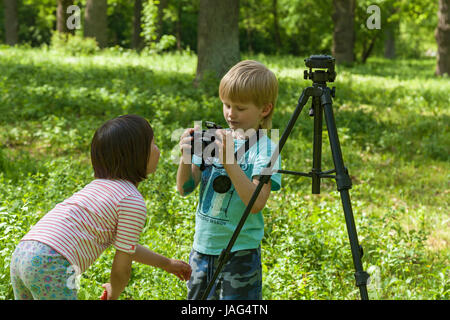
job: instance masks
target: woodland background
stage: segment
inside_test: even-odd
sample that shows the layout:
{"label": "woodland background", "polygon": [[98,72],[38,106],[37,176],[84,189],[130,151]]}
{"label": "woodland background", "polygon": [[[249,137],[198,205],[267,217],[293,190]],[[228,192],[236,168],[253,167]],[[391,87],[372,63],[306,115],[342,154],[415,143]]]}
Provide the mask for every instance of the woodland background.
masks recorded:
{"label": "woodland background", "polygon": [[[148,220],[141,238],[141,243],[167,256],[187,260],[192,244],[198,191],[186,198],[179,196],[175,189],[176,166],[172,159],[177,147],[177,133],[201,119],[224,124],[217,88],[219,79],[230,66],[242,59],[255,59],[267,65],[278,77],[280,89],[273,125],[282,132],[290,118],[302,90],[312,83],[303,79],[304,59],[313,54],[331,54],[337,62],[336,94],[333,105],[345,164],[349,170],[353,184],[350,194],[360,243],[364,248],[363,265],[373,279],[368,287],[370,299],[449,299],[449,247],[450,107],[449,57],[450,35],[449,0],[387,0],[383,1],[347,0],[172,0],[150,1],[100,0],[72,1],[3,0],[0,4],[0,85],[0,299],[14,299],[9,278],[10,258],[21,237],[47,212],[93,179],[89,156],[90,141],[96,128],[107,120],[122,114],[133,113],[146,117],[152,125],[162,154],[157,172],[138,187],[147,202]],[[359,299],[341,201],[334,180],[323,181],[321,195],[312,196],[310,179],[283,175],[282,190],[272,193],[264,211],[265,235],[262,245],[263,299]],[[186,299],[186,288],[184,283],[158,269],[134,264],[132,278],[121,299]],[[313,123],[305,108],[282,152],[282,168],[307,172],[312,165],[312,139]],[[79,299],[98,299],[102,292],[101,284],[108,281],[114,250],[108,249],[82,277]],[[325,125],[323,135],[323,169],[333,168]],[[77,21],[66,10],[71,4],[79,7],[79,29],[68,30],[67,21]],[[367,10],[372,4],[380,8],[380,29],[369,29],[372,13]]]}

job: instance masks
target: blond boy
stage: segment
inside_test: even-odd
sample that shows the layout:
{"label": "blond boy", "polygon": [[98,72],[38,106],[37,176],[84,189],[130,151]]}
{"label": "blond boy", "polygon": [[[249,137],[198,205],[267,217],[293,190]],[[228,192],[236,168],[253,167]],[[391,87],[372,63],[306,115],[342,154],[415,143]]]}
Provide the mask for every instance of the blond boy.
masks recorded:
{"label": "blond boy", "polygon": [[[200,199],[197,209],[194,242],[189,261],[192,268],[191,279],[188,283],[188,299],[199,299],[203,294],[213,273],[220,253],[227,245],[251,197],[259,182],[258,178],[264,171],[276,146],[264,133],[271,129],[273,113],[278,93],[278,83],[274,73],[258,61],[246,60],[238,63],[222,78],[219,88],[219,95],[223,105],[223,115],[230,129],[217,131],[216,143],[219,153],[207,166],[200,166],[203,160],[194,154],[191,162],[186,160],[191,151],[191,134],[196,128],[187,129],[180,138],[180,148],[184,156],[180,161],[177,176],[177,188],[180,194],[184,196],[192,192],[200,182]],[[275,173],[263,187],[251,210],[238,238],[231,251],[230,256],[207,299],[262,299],[261,241],[264,233],[264,225],[262,211],[269,197],[271,191],[279,190],[281,186],[281,174]],[[231,185],[228,190],[217,189],[218,178],[230,179]],[[280,157],[274,167],[279,169]]]}

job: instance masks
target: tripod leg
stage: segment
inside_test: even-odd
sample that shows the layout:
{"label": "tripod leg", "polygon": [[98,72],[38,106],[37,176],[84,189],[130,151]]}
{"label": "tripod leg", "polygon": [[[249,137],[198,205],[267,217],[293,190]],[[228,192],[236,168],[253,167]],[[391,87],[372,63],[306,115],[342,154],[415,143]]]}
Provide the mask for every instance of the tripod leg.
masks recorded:
{"label": "tripod leg", "polygon": [[322,121],[323,109],[319,97],[313,97],[312,102],[314,121],[313,147],[313,157],[312,180],[312,194],[320,194],[320,181],[321,165],[322,143]]}
{"label": "tripod leg", "polygon": [[368,300],[367,283],[369,276],[363,269],[361,258],[361,250],[358,241],[357,233],[348,190],[351,188],[351,181],[347,170],[344,166],[339,140],[336,127],[334,115],[332,108],[332,102],[329,88],[324,88],[321,98],[321,102],[323,106],[328,132],[331,150],[336,172],[336,178],[337,188],[340,193],[342,203],[346,222],[347,230],[350,242],[353,261],[356,272],[355,274],[356,284],[359,288],[362,301],[363,300]]}
{"label": "tripod leg", "polygon": [[[219,256],[217,269],[215,270],[214,274],[200,300],[206,300],[218,276],[227,260],[233,246],[250,212],[250,210],[255,202],[264,184],[270,180],[270,175],[261,175],[260,180],[246,208],[243,213],[241,218],[227,246]],[[323,93],[320,88],[307,87],[309,88],[304,89],[298,101],[297,106],[286,127],[280,139],[272,156],[271,161],[266,165],[270,172],[273,165],[281,152],[304,106],[307,102],[310,96],[319,96]]]}

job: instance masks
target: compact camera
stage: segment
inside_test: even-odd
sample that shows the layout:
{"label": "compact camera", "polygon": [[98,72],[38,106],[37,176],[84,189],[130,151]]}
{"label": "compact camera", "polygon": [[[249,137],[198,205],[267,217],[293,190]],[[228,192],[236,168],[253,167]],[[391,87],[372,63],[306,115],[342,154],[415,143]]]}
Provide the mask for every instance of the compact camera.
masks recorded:
{"label": "compact camera", "polygon": [[[194,138],[191,142],[191,155],[195,154],[199,157],[203,158],[203,152],[207,146],[214,142],[216,137],[215,133],[215,129],[222,129],[222,127],[210,121],[205,121],[205,126],[209,129],[200,131],[195,131],[190,135]],[[215,148],[211,152],[211,156],[215,158]]]}
{"label": "compact camera", "polygon": [[[209,129],[200,131],[195,131],[190,135],[194,138],[191,143],[191,154],[194,154],[202,158],[202,164],[200,168],[203,171],[206,167],[203,156],[204,151],[210,144],[214,142],[216,138],[215,131],[217,129],[222,129],[222,127],[210,121],[205,121],[205,126]],[[232,183],[230,178],[226,174],[215,177],[213,181],[213,188],[216,192],[221,193],[225,193],[229,191],[231,187]],[[212,148],[210,156],[215,157],[215,148]]]}

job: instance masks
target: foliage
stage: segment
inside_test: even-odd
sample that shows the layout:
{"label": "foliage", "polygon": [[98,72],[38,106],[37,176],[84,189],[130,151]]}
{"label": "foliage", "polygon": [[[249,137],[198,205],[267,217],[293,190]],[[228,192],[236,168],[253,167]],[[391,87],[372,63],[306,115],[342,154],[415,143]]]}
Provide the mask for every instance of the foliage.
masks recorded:
{"label": "foliage", "polygon": [[157,8],[158,1],[148,0],[143,3],[142,18],[142,35],[147,43],[149,44],[157,39],[157,28],[158,6]]}
{"label": "foliage", "polygon": [[[139,186],[148,207],[148,220],[139,242],[166,256],[187,260],[192,243],[198,191],[188,197],[180,197],[175,189],[176,166],[170,156],[177,148],[177,132],[192,125],[195,120],[209,120],[224,124],[216,85],[198,89],[191,85],[195,76],[196,56],[187,54],[139,55],[131,50],[105,50],[93,56],[74,56],[52,50],[15,48],[0,48],[0,233],[0,299],[13,299],[9,278],[10,257],[19,240],[46,212],[91,181],[93,175],[89,160],[89,145],[95,129],[106,120],[124,113],[136,113],[148,118],[154,128],[156,141],[161,150],[161,157],[157,172]],[[353,186],[350,192],[358,235],[365,252],[363,263],[372,276],[369,292],[370,299],[449,299],[449,251],[448,190],[450,133],[448,129],[450,90],[448,79],[433,77],[435,59],[400,59],[393,61],[370,57],[366,64],[337,68],[335,115],[345,163],[351,174]],[[264,299],[359,299],[354,281],[354,272],[340,199],[334,181],[323,180],[321,196],[312,196],[310,179],[283,175],[282,190],[271,195],[264,211],[265,235],[262,245]],[[280,82],[280,91],[273,126],[284,130],[302,89],[311,83],[303,80],[304,57],[256,55],[242,56],[261,61],[274,71]],[[134,263],[131,281],[120,299],[185,299],[187,286],[176,278],[158,269]],[[312,166],[312,122],[305,107],[282,153],[283,169],[306,171]],[[102,291],[101,284],[108,281],[114,250],[109,249],[82,275],[79,299],[98,299]],[[332,168],[325,127],[323,133],[323,169]]]}
{"label": "foliage", "polygon": [[144,2],[143,6],[142,17],[142,35],[150,52],[158,53],[174,47],[176,43],[176,38],[172,35],[162,35],[158,41],[158,32],[157,28],[158,18],[158,6],[159,1],[149,0]]}
{"label": "foliage", "polygon": [[[333,23],[331,16],[333,12],[333,0],[241,0],[239,26],[240,34],[240,47],[242,51],[252,53],[304,55],[315,53],[331,54]],[[434,30],[437,24],[437,0],[357,0],[355,12],[355,55],[360,62],[373,41],[372,55],[383,56],[387,30],[394,34],[397,56],[405,58],[418,57],[432,54],[436,47],[434,36]],[[162,12],[158,12],[159,0],[145,0],[143,12],[143,34],[150,49],[156,52],[179,49],[197,51],[197,30],[198,0],[166,0]],[[19,17],[20,25],[19,36],[20,42],[36,46],[50,43],[52,32],[56,25],[56,2],[51,0],[21,0],[19,7]],[[108,0],[108,46],[130,48],[133,29],[134,1],[124,0]],[[370,14],[366,12],[369,5],[378,5],[381,10],[381,30],[369,30],[365,24]],[[274,2],[276,6],[278,19],[280,44],[278,44],[275,28]],[[73,3],[80,6],[82,14],[82,25],[86,0],[78,0]],[[3,26],[3,7],[0,5],[0,22]],[[4,39],[4,32],[0,27],[0,39]]]}
{"label": "foliage", "polygon": [[[361,61],[362,56],[369,46],[372,41],[374,42],[374,53],[380,55],[384,55],[384,50],[387,31],[392,32],[395,39],[396,53],[398,57],[409,58],[413,57],[418,58],[426,55],[427,51],[436,47],[436,43],[433,35],[437,24],[437,1],[431,0],[424,1],[390,0],[362,0],[357,2],[355,18],[356,34],[356,46],[355,50],[358,60]],[[371,30],[366,27],[366,22],[370,14],[366,10],[371,5],[376,5],[380,8],[381,20],[381,29],[375,29]]]}
{"label": "foliage", "polygon": [[50,48],[60,51],[73,56],[80,55],[91,55],[95,53],[100,50],[96,41],[94,38],[85,38],[77,34],[74,35],[70,34],[63,34],[56,31],[52,35]]}

